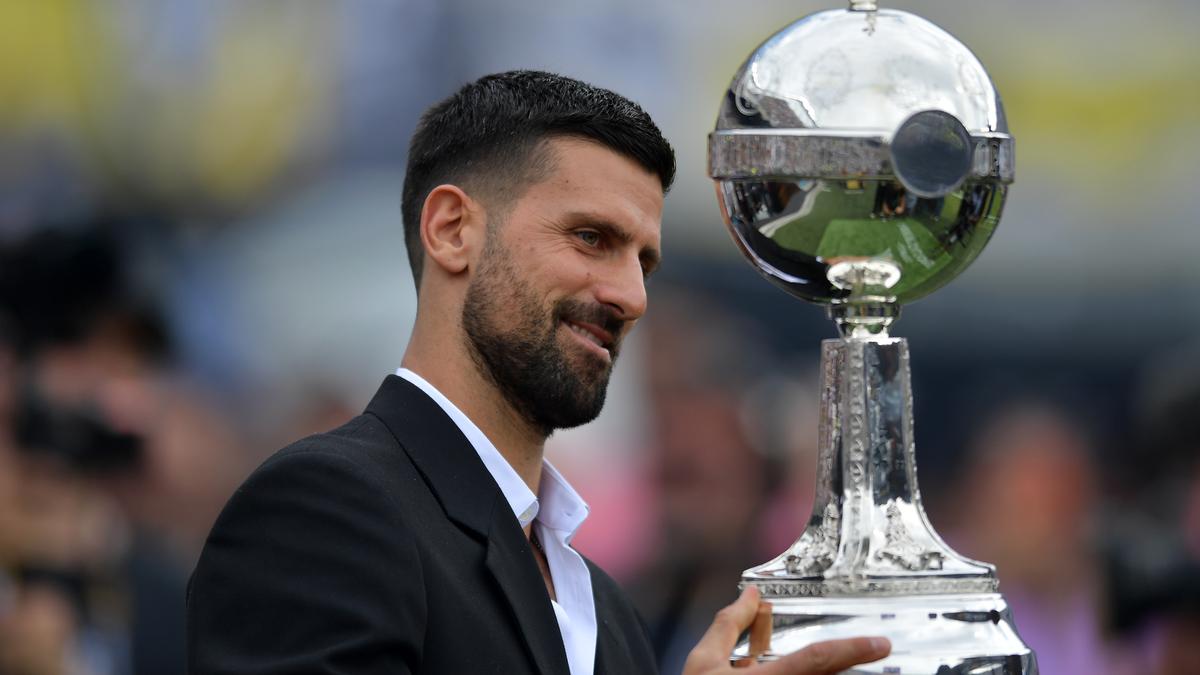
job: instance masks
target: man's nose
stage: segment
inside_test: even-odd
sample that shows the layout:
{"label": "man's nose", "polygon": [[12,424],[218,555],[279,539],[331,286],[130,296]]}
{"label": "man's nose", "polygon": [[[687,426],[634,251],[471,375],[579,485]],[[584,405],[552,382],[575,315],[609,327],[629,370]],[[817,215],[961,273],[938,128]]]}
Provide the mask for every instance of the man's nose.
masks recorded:
{"label": "man's nose", "polygon": [[647,294],[645,284],[645,277],[641,261],[634,255],[631,260],[623,258],[614,264],[610,274],[597,285],[596,294],[597,301],[617,309],[619,318],[631,322],[643,316],[647,306]]}

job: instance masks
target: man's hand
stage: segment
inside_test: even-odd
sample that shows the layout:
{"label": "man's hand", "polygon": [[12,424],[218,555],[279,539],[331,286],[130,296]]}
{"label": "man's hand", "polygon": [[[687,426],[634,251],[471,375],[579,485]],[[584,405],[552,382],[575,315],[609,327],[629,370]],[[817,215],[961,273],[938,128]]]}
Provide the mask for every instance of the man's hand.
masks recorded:
{"label": "man's hand", "polygon": [[[854,665],[878,660],[888,655],[892,648],[887,638],[865,637],[816,643],[773,662],[751,666],[751,670],[763,675],[834,675]],[[684,675],[712,675],[736,673],[729,661],[729,656],[740,634],[749,627],[755,618],[760,600],[759,591],[753,586],[748,586],[737,601],[719,611],[709,629],[690,654],[684,667]]]}

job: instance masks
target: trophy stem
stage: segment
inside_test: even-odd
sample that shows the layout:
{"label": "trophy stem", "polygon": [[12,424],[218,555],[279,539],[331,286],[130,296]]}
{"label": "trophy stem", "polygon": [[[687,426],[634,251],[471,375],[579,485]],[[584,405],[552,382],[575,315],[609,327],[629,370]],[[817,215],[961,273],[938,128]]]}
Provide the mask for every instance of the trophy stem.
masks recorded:
{"label": "trophy stem", "polygon": [[765,595],[806,596],[964,592],[994,592],[998,586],[992,566],[962,557],[948,547],[930,526],[918,489],[913,434],[912,398],[907,341],[902,338],[875,337],[826,340],[822,344],[820,442],[815,503],[806,531],[794,545],[774,560],[746,572],[744,582],[758,584]]}
{"label": "trophy stem", "polygon": [[[991,565],[969,559],[950,549],[929,524],[918,489],[913,438],[912,396],[908,346],[903,338],[874,337],[825,340],[822,344],[820,442],[814,510],[800,539],[776,559],[744,572],[742,584],[754,584],[774,607],[772,649],[758,658],[770,660],[815,641],[855,635],[886,635],[893,638],[893,656],[852,673],[984,673],[999,675],[1029,675],[1037,672],[1035,658],[1017,635]],[[733,656],[743,658],[750,652],[742,647]]]}
{"label": "trophy stem", "polygon": [[861,300],[856,299],[853,301],[829,305],[828,314],[835,322],[842,337],[846,339],[856,339],[875,340],[889,338],[888,329],[900,315],[900,307],[892,301],[877,301],[873,299]]}
{"label": "trophy stem", "polygon": [[828,308],[829,315],[835,322],[842,337],[849,339],[859,338],[877,340],[887,338],[890,326],[899,316],[900,308],[890,291],[899,281],[902,275],[901,268],[892,261],[855,258],[831,261],[826,274],[827,278],[833,286],[849,292],[848,297],[836,300]]}

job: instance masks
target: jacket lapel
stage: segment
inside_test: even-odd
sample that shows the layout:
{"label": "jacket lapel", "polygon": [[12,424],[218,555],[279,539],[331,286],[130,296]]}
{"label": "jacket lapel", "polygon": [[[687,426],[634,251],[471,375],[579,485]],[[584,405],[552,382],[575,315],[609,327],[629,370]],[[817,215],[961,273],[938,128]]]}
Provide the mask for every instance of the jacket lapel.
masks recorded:
{"label": "jacket lapel", "polygon": [[510,604],[537,665],[543,675],[568,674],[569,669],[560,630],[540,571],[533,557],[528,542],[515,517],[503,518],[497,517],[494,522],[492,531],[489,535],[486,565]]}
{"label": "jacket lapel", "polygon": [[439,405],[413,384],[395,375],[388,375],[365,412],[380,418],[413,461],[450,519],[487,542],[486,566],[511,608],[541,675],[566,675],[569,671],[561,635],[542,577],[525,536],[499,488],[466,438]]}
{"label": "jacket lapel", "polygon": [[609,603],[596,592],[595,597],[597,624],[597,642],[594,675],[619,675],[638,672],[629,657],[629,648],[623,632],[614,628],[614,618],[609,610]]}

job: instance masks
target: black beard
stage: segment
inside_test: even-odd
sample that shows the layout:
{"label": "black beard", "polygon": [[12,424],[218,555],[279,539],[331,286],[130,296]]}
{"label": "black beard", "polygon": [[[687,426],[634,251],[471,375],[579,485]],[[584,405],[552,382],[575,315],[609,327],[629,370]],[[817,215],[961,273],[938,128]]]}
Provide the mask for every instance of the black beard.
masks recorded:
{"label": "black beard", "polygon": [[[468,349],[479,370],[489,378],[516,412],[533,428],[548,437],[554,430],[575,427],[594,420],[603,408],[608,381],[617,355],[617,344],[608,346],[612,358],[606,364],[592,354],[581,353],[572,358],[559,343],[559,326],[564,319],[596,324],[615,336],[621,335],[624,322],[605,307],[564,299],[549,311],[541,306],[528,288],[517,276],[506,253],[497,248],[485,252],[485,262],[468,288],[463,308],[462,321]],[[496,320],[506,318],[517,323],[506,331]]]}

